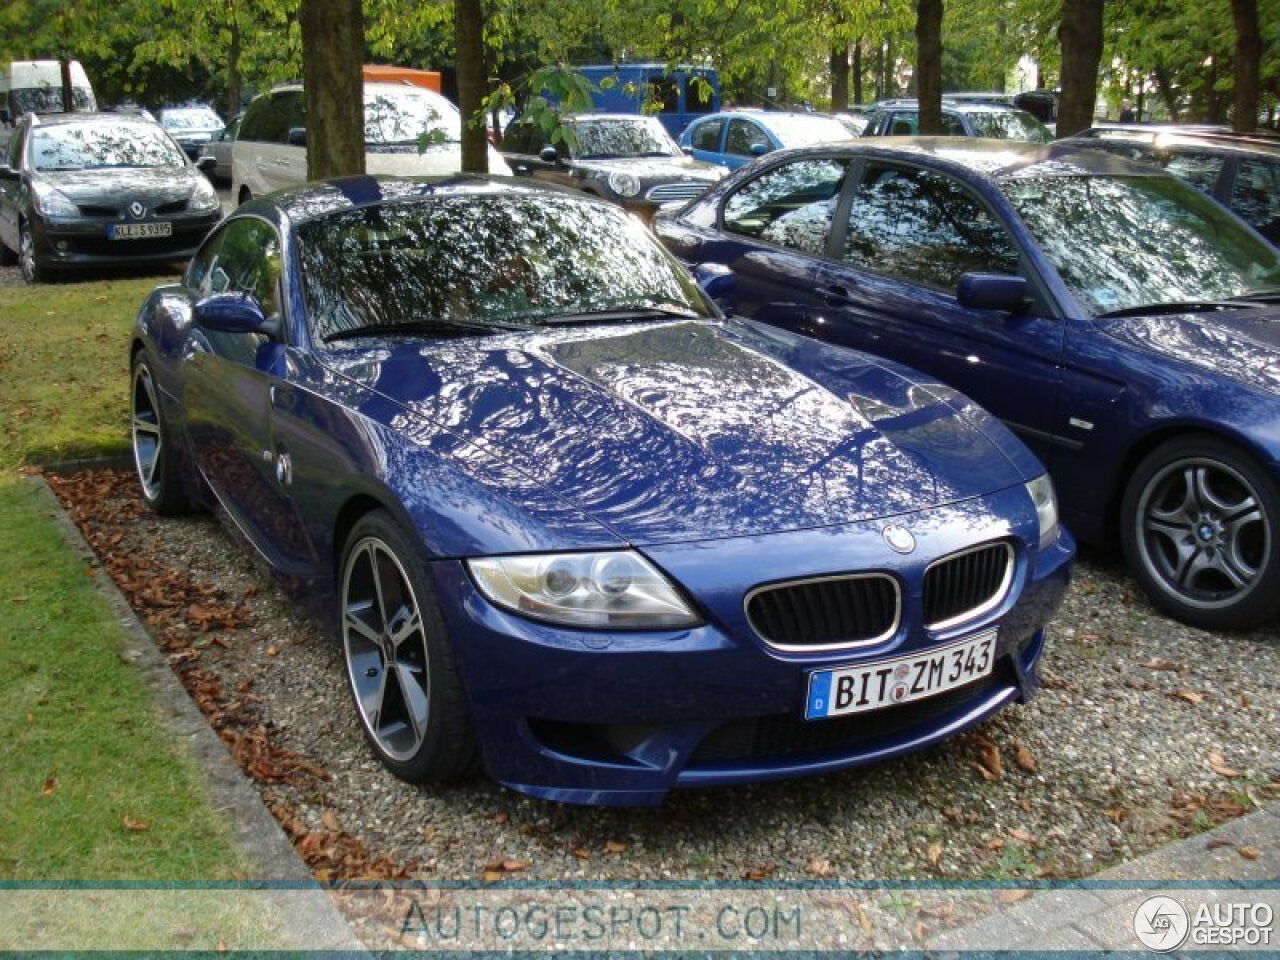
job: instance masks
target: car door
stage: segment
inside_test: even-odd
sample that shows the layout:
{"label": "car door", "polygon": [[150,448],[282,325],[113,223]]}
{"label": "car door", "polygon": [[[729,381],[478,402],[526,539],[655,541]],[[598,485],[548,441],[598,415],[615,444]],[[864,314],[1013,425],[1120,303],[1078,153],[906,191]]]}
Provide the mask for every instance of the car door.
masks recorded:
{"label": "car door", "polygon": [[298,185],[306,181],[306,151],[304,147],[289,142],[290,130],[307,128],[302,91],[287,90],[271,94],[270,109],[265,118],[252,154],[253,182],[257,187],[253,193],[266,192]]}
{"label": "car door", "polygon": [[695,123],[689,130],[687,139],[688,151],[693,158],[705,162],[719,164],[723,164],[723,141],[726,122],[724,117],[716,117]]}
{"label": "car door", "polygon": [[[900,361],[964,392],[1004,420],[1048,462],[1055,448],[1062,378],[1061,365],[1065,326],[997,212],[970,186],[941,171],[871,157],[861,164],[845,214],[834,224],[826,258],[815,264],[815,285],[830,311],[816,332],[821,338]],[[967,307],[958,300],[957,283],[966,272],[1022,275],[1029,283],[1026,309],[1013,313]]]}
{"label": "car door", "polygon": [[730,117],[726,130],[723,157],[719,162],[731,169],[735,169],[749,163],[775,149],[777,145],[760,125],[749,119],[742,117]]}
{"label": "car door", "polygon": [[1227,201],[1230,208],[1266,237],[1274,245],[1280,246],[1280,157],[1241,157],[1234,166],[1234,175]]}
{"label": "car door", "polygon": [[21,175],[23,150],[28,124],[24,121],[19,121],[11,136],[2,159],[9,167],[13,175],[13,179],[0,179],[0,243],[15,253],[19,246],[19,226],[21,205],[23,193]]}
{"label": "car door", "polygon": [[[196,326],[184,357],[183,394],[189,445],[199,471],[223,507],[249,539],[275,565],[287,572],[313,569],[309,547],[291,495],[292,469],[290,454],[277,435],[274,411],[293,390],[283,376],[282,345],[260,334],[235,334],[212,331]],[[201,297],[230,291],[254,294],[268,316],[281,310],[280,280],[281,244],[274,227],[263,219],[245,217],[231,221],[205,245],[193,263],[187,279]]]}

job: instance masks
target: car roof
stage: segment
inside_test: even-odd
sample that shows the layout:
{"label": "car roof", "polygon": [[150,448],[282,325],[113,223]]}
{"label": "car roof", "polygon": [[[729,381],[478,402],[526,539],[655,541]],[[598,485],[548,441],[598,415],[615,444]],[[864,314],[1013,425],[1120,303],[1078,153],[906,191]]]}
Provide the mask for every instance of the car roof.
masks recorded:
{"label": "car roof", "polygon": [[137,113],[120,113],[109,111],[99,111],[97,112],[88,112],[30,113],[32,126],[45,126],[96,123],[129,124],[150,127],[158,126],[154,120]]}
{"label": "car roof", "polygon": [[[944,111],[949,109],[956,112],[969,113],[1002,113],[1013,112],[1024,113],[1022,109],[1012,104],[965,100],[961,99],[957,100],[948,99],[948,95],[943,95],[941,106]],[[873,109],[908,109],[919,110],[919,103],[917,99],[900,99],[881,101],[873,105]]]}
{"label": "car roof", "polygon": [[258,215],[274,222],[286,222],[295,226],[345,210],[428,197],[443,199],[464,196],[506,197],[514,200],[531,197],[554,197],[617,210],[621,209],[582,192],[521,178],[467,173],[459,173],[444,176],[408,177],[359,175],[300,185],[256,198],[238,208],[229,216]]}
{"label": "car roof", "polygon": [[1098,125],[1082,132],[1071,139],[1087,143],[1108,142],[1126,142],[1151,144],[1161,148],[1173,148],[1186,147],[1210,149],[1216,151],[1261,154],[1280,156],[1280,140],[1240,134],[1191,129],[1186,127],[1166,127]]}
{"label": "car roof", "polygon": [[874,137],[781,150],[768,154],[769,158],[813,156],[829,156],[833,153],[852,153],[889,160],[930,161],[932,165],[956,174],[973,174],[994,179],[1018,176],[1083,176],[1109,173],[1144,176],[1168,176],[1152,166],[1132,162],[1103,151],[1064,141],[1042,144],[1019,141],[970,137]]}

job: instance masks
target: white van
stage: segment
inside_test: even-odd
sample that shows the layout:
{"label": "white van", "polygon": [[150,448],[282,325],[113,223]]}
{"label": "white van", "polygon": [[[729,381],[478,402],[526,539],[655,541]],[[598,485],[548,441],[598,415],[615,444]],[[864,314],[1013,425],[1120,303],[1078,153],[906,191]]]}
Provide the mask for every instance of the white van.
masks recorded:
{"label": "white van", "polygon": [[[56,60],[38,60],[34,61],[12,61],[0,64],[0,127],[9,128],[24,114],[30,111],[41,113],[63,113],[61,63]],[[70,70],[73,100],[72,109],[76,112],[95,112],[97,108],[94,92],[82,65],[77,61],[70,61]]]}
{"label": "white van", "polygon": [[[364,118],[366,146],[366,173],[410,176],[446,174],[460,171],[462,120],[457,107],[435,91],[407,83],[364,83]],[[301,84],[281,85],[256,98],[247,108],[232,148],[232,196],[237,204],[272,191],[304,183],[307,179],[305,98]],[[493,147],[489,147],[489,172],[509,175],[511,169]],[[423,133],[432,133],[437,141],[420,153],[417,141]]]}

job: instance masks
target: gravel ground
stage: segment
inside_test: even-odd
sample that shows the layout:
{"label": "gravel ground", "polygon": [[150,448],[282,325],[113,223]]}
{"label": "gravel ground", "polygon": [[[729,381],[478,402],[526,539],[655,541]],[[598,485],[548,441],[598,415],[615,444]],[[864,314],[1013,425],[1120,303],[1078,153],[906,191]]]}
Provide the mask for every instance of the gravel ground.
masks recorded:
{"label": "gravel ground", "polygon": [[[1030,705],[1011,707],[977,732],[905,759],[853,772],[772,784],[675,793],[657,810],[587,809],[541,802],[504,790],[484,778],[447,790],[414,788],[386,774],[365,747],[346,689],[339,647],[298,615],[257,568],[248,550],[208,516],[160,520],[142,508],[129,473],[99,471],[52,483],[197,698],[218,723],[239,716],[240,730],[265,731],[276,754],[264,768],[244,746],[254,737],[221,731],[321,878],[370,875],[473,880],[507,870],[541,880],[904,878],[993,879],[1084,876],[1275,798],[1280,782],[1280,636],[1275,628],[1241,635],[1210,634],[1174,623],[1153,611],[1113,561],[1095,558],[1082,561],[1042,663],[1046,688]],[[217,687],[227,692],[211,707],[203,701]],[[282,763],[295,773],[276,777]]]}
{"label": "gravel ground", "polygon": [[23,284],[20,268],[16,266],[10,266],[0,265],[0,286],[16,286]]}

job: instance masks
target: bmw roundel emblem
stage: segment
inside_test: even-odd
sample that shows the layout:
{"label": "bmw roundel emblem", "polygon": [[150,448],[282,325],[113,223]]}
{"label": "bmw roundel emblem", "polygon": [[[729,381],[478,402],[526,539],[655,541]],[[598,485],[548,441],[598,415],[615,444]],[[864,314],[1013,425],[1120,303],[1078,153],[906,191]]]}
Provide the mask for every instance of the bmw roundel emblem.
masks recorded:
{"label": "bmw roundel emblem", "polygon": [[909,554],[916,548],[916,541],[913,535],[905,528],[897,525],[889,525],[882,530],[882,535],[888,546],[896,552],[902,554]]}
{"label": "bmw roundel emblem", "polygon": [[129,204],[128,210],[131,216],[136,219],[142,219],[146,214],[146,208],[140,201],[134,201]]}

